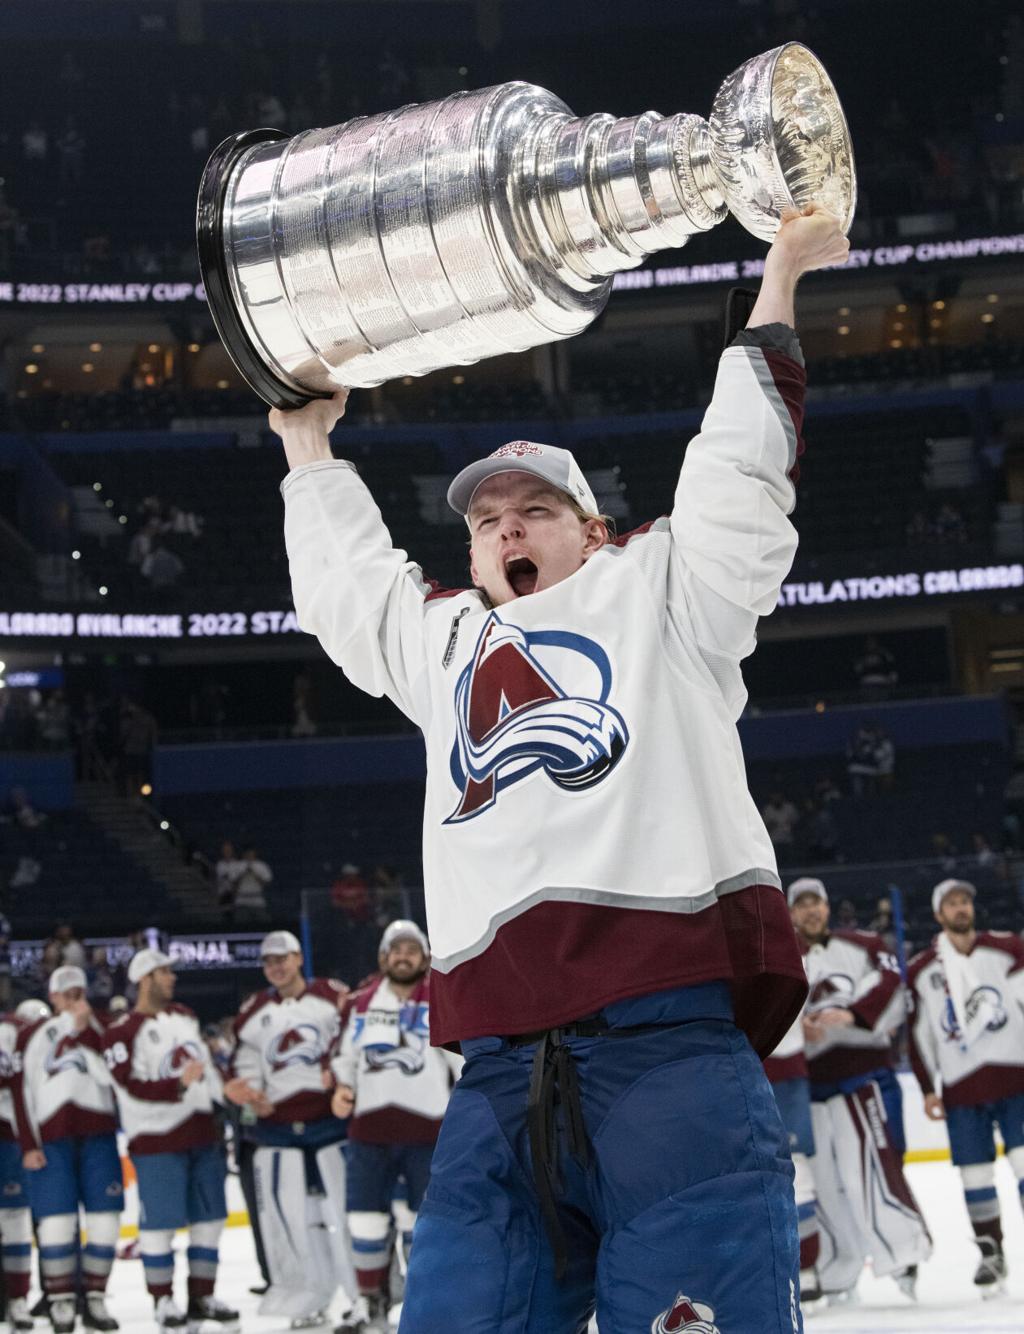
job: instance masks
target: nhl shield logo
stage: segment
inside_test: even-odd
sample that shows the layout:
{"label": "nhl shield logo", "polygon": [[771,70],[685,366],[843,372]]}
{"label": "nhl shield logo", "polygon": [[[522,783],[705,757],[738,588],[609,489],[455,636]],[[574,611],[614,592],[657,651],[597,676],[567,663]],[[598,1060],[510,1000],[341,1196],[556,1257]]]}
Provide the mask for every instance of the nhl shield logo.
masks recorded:
{"label": "nhl shield logo", "polygon": [[650,1326],[650,1334],[720,1334],[720,1330],[714,1322],[714,1310],[705,1303],[692,1300],[680,1291],[671,1307],[657,1316]]}

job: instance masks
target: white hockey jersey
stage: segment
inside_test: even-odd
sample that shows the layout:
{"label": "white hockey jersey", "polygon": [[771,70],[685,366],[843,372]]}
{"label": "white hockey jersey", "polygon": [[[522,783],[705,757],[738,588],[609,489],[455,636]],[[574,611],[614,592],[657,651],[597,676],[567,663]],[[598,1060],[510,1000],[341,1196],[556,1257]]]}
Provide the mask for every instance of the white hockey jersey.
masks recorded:
{"label": "white hockey jersey", "polygon": [[621,998],[718,979],[732,982],[737,1021],[765,1055],[791,1024],[804,992],[804,979],[770,840],[747,787],[736,723],[746,699],[739,662],[754,649],[757,618],[773,611],[797,546],[792,511],[805,378],[794,333],[781,324],[744,332],[722,355],[712,404],[685,455],[671,516],[601,549],[568,579],[493,610],[479,589],[441,594],[392,542],[374,500],[350,463],[329,460],[298,467],[283,482],[286,538],[297,616],[356,686],[392,699],[424,732],[427,754],[423,865],[432,948],[432,1039],[437,1044],[485,1034],[517,1034],[573,1020]]}
{"label": "white hockey jersey", "polygon": [[15,1053],[18,1031],[22,1025],[13,1013],[2,1013],[0,1017],[0,1142],[13,1142],[17,1137],[12,1087],[14,1073],[18,1063]]}
{"label": "white hockey jersey", "polygon": [[111,1080],[97,1045],[98,1025],[94,1017],[86,1030],[78,1031],[72,1014],[66,1012],[41,1019],[20,1029],[16,1046],[17,1063],[12,1088],[19,1140],[23,1153],[57,1139],[116,1133],[117,1123]]}
{"label": "white hockey jersey", "polygon": [[265,1092],[275,1107],[268,1121],[286,1123],[318,1121],[331,1115],[331,1093],[324,1087],[324,1074],[328,1071],[330,1053],[341,1031],[339,1003],[346,993],[341,984],[327,979],[312,979],[298,998],[284,998],[273,987],[250,997],[235,1020],[236,1046],[231,1061],[231,1075],[244,1078],[254,1087]]}
{"label": "white hockey jersey", "polygon": [[855,930],[830,933],[824,943],[805,948],[804,959],[809,988],[806,1010],[808,1014],[833,1007],[852,1010],[856,1022],[850,1027],[831,1027],[822,1041],[805,1045],[810,1077],[814,1083],[833,1083],[889,1066],[893,1063],[891,1036],[902,1022],[906,1012],[905,995],[896,959],[887,951],[881,938],[873,933]]}
{"label": "white hockey jersey", "polygon": [[992,1016],[976,1038],[968,1044],[961,1041],[942,963],[934,945],[915,956],[908,969],[911,1003],[910,1053],[913,1069],[924,1094],[940,1090],[945,1106],[963,1106],[991,1102],[1024,1093],[1024,942],[1012,933],[990,931],[979,933],[967,957],[976,985],[965,998],[968,1011],[986,1003]]}
{"label": "white hockey jersey", "polygon": [[429,1017],[430,977],[422,980],[406,1001],[398,997],[387,978],[370,983],[352,996],[339,1051],[331,1065],[336,1081],[355,1090],[355,1105],[349,1128],[349,1139],[375,1143],[433,1143],[437,1137],[453,1083],[462,1069],[462,1057],[430,1046]]}
{"label": "white hockey jersey", "polygon": [[[106,1062],[113,1078],[121,1121],[131,1155],[173,1152],[216,1142],[219,1137],[213,1114],[214,1102],[223,1102],[222,1082],[200,1030],[196,1015],[187,1007],[174,1003],[153,1016],[135,1010],[118,1017],[106,1030],[104,1046]],[[201,1059],[206,1067],[203,1077],[183,1090],[179,1076],[192,1059]]]}

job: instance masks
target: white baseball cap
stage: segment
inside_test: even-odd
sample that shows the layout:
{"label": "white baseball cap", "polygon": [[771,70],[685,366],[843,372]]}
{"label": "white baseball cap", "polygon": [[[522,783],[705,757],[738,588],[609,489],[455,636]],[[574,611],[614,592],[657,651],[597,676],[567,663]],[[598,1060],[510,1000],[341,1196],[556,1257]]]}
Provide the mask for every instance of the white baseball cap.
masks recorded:
{"label": "white baseball cap", "polygon": [[147,948],[137,952],[132,958],[129,965],[128,976],[130,982],[136,983],[157,969],[164,966],[173,966],[175,961],[172,957],[157,949]]}
{"label": "white baseball cap", "polygon": [[825,902],[829,902],[828,894],[825,885],[820,879],[812,877],[801,877],[791,883],[787,891],[787,903],[791,908],[799,897],[806,894],[811,894]]}
{"label": "white baseball cap", "polygon": [[458,473],[449,486],[447,494],[448,504],[458,513],[466,517],[477,488],[490,477],[507,472],[522,472],[534,475],[576,500],[586,512],[597,515],[598,511],[596,499],[582,471],[569,451],[553,445],[520,440],[506,443],[485,458],[469,465]]}
{"label": "white baseball cap", "polygon": [[385,955],[396,941],[409,938],[419,944],[425,955],[430,955],[430,946],[426,935],[414,920],[399,919],[392,922],[386,927],[381,940],[379,950],[379,955]]}
{"label": "white baseball cap", "polygon": [[271,931],[261,942],[260,951],[261,958],[270,955],[283,955],[291,953],[302,953],[302,948],[298,939],[292,932],[285,930]]}
{"label": "white baseball cap", "polygon": [[945,897],[950,893],[956,891],[963,891],[969,894],[973,900],[976,896],[976,889],[974,885],[967,881],[955,878],[947,878],[934,887],[931,899],[933,914],[937,914]]}
{"label": "white baseball cap", "polygon": [[79,987],[85,989],[87,985],[86,975],[83,969],[74,965],[63,965],[54,970],[48,981],[48,989],[49,993],[64,992]]}
{"label": "white baseball cap", "polygon": [[19,1019],[32,1022],[42,1019],[51,1017],[52,1011],[49,1005],[41,999],[25,999],[16,1007],[15,1014]]}

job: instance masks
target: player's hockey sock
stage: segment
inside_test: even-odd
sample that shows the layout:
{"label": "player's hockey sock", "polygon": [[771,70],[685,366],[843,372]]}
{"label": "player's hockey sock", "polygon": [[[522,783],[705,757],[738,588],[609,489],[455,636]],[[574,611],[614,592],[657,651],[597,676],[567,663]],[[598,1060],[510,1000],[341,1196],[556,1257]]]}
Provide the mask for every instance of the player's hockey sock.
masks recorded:
{"label": "player's hockey sock", "polygon": [[218,1248],[224,1219],[191,1224],[189,1232],[189,1244],[187,1254],[189,1271],[188,1282],[188,1294],[190,1302],[213,1294],[216,1279],[219,1255]]}
{"label": "player's hockey sock", "polygon": [[30,1289],[32,1240],[31,1215],[28,1208],[0,1209],[0,1252],[2,1259],[4,1286],[8,1299],[26,1298]]}
{"label": "player's hockey sock", "polygon": [[349,1211],[348,1220],[360,1293],[367,1296],[379,1294],[382,1290],[389,1271],[392,1241],[391,1220],[387,1212]]}
{"label": "player's hockey sock", "polygon": [[116,1211],[87,1212],[85,1216],[86,1244],[83,1251],[82,1267],[85,1291],[101,1292],[105,1291],[115,1254],[116,1243],[119,1232],[120,1214]]}
{"label": "player's hockey sock", "polygon": [[795,1171],[794,1190],[797,1209],[800,1246],[800,1270],[802,1275],[813,1274],[819,1257],[820,1241],[816,1210],[817,1206],[815,1186],[809,1159],[803,1153],[793,1153],[793,1159]]}
{"label": "player's hockey sock", "polygon": [[1019,1147],[1009,1150],[1007,1156],[1018,1182],[1018,1186],[1022,1207],[1024,1207],[1024,1148]]}
{"label": "player's hockey sock", "polygon": [[48,1296],[52,1297],[75,1293],[76,1287],[79,1242],[77,1214],[61,1214],[40,1218],[37,1223],[37,1236],[43,1285]]}
{"label": "player's hockey sock", "polygon": [[140,1229],[139,1237],[141,1258],[143,1262],[147,1288],[155,1302],[164,1296],[171,1296],[173,1275],[173,1230]]}
{"label": "player's hockey sock", "polygon": [[1002,1246],[1002,1235],[1000,1209],[995,1182],[995,1163],[966,1165],[960,1168],[967,1208],[974,1232],[977,1237],[990,1237]]}

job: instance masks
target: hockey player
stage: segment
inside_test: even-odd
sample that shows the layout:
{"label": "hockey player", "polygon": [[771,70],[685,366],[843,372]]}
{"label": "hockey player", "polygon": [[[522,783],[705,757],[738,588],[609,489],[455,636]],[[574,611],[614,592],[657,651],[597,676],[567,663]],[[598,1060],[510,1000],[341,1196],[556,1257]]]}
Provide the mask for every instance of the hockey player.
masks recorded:
{"label": "hockey player", "polygon": [[[124,1197],[114,1099],[101,1051],[100,1025],[86,999],[86,975],[78,965],[63,965],[51,974],[48,985],[54,1017],[42,1018],[20,1030],[16,1044],[17,1064],[12,1087],[15,1115],[38,1240],[42,1278],[55,1334],[68,1334],[75,1326],[79,1265],[85,1294],[84,1327],[107,1331],[119,1328],[105,1305],[105,1293],[114,1257]],[[80,1207],[84,1213],[86,1243],[79,1257]]]}
{"label": "hockey player", "polygon": [[[236,1043],[225,1094],[235,1105],[252,1107],[258,1119],[252,1130],[259,1144],[254,1155],[255,1194],[271,1285],[260,1304],[260,1313],[291,1316],[293,1328],[319,1323],[339,1288],[341,1309],[347,1319],[355,1303],[356,1286],[345,1215],[345,1167],[341,1149],[347,1127],[331,1114],[329,1055],[341,1032],[340,1008],[349,989],[333,979],[305,979],[300,942],[289,930],[271,931],[261,942],[261,957],[268,988],[249,998],[235,1020]],[[353,1328],[361,1318],[359,1310],[352,1315]]]}
{"label": "hockey player", "polygon": [[975,930],[975,887],[967,881],[947,878],[934,888],[931,907],[941,930],[932,945],[912,959],[908,972],[912,1006],[910,1054],[913,1068],[924,1095],[926,1115],[935,1120],[946,1119],[953,1163],[960,1169],[967,1208],[982,1257],[973,1281],[986,1297],[1000,1290],[1006,1275],[999,1204],[995,1184],[995,1146],[993,1126],[998,1124],[1008,1158],[1024,1196],[1024,942],[1012,933]]}
{"label": "hockey player", "polygon": [[893,1275],[902,1291],[913,1298],[918,1264],[931,1254],[928,1230],[902,1170],[902,1124],[899,1110],[884,1094],[895,1083],[891,1037],[906,1012],[898,966],[878,936],[860,930],[830,932],[828,894],[822,881],[808,877],[792,882],[787,895],[807,970],[809,992],[803,1025],[810,1081],[820,1244],[818,1270],[822,1291],[837,1301],[852,1300],[861,1270],[870,1255],[876,1276]]}
{"label": "hockey player", "polygon": [[360,1290],[372,1318],[388,1314],[387,1280],[392,1248],[392,1198],[400,1177],[405,1181],[408,1212],[402,1242],[408,1260],[413,1222],[428,1185],[431,1158],[452,1084],[462,1069],[462,1057],[429,1046],[429,943],[416,922],[397,919],[384,930],[378,953],[382,977],[361,988],[351,999],[340,1050],[331,1067],[337,1083],[332,1104],[336,1117],[352,1117],[349,1129],[348,1170],[348,1213]]}
{"label": "hockey player", "polygon": [[792,1334],[799,1273],[790,1153],[760,1061],[789,1029],[806,989],[769,838],[748,792],[735,724],[746,699],[739,662],[754,649],[757,618],[773,610],[797,544],[792,524],[805,380],[792,309],[799,274],[844,260],[849,247],[834,216],[815,206],[784,214],[749,323],[722,355],[713,401],[683,463],[672,516],[613,542],[582,471],[565,449],[515,440],[456,476],[448,500],[469,525],[472,589],[441,595],[392,543],[376,506],[351,464],[333,459],[327,434],[344,411],[345,392],[269,418],[286,446],[285,529],[297,616],[358,687],[391,698],[424,732],[428,751],[423,864],[432,944],[431,1039],[438,1045],[460,1042],[468,1062],[450,1100],[418,1221],[400,1328],[413,1334],[512,1334],[582,1327],[596,1300],[600,1323],[628,1331],[677,1325],[684,1301],[701,1306],[729,1334]]}
{"label": "hockey player", "polygon": [[[222,1085],[193,1011],[174,1002],[175,980],[171,958],[157,949],[144,949],[134,954],[128,969],[129,981],[139,987],[135,1008],[112,1022],[105,1033],[104,1052],[114,1082],[122,1126],[137,1176],[140,1214],[140,1248],[149,1292],[154,1299],[157,1324],[164,1330],[211,1321],[221,1326],[236,1324],[238,1314],[214,1297],[219,1238],[226,1218],[224,1153],[213,1111],[214,1101],[222,1101]],[[187,1315],[174,1304],[172,1240],[176,1228],[189,1226]]]}
{"label": "hockey player", "polygon": [[15,1049],[18,1032],[26,1024],[51,1015],[50,1007],[41,1001],[31,1000],[20,1004],[18,1013],[0,1014],[0,1202],[0,1246],[8,1323],[11,1329],[21,1331],[32,1330],[33,1324],[27,1301],[31,1278],[32,1221],[28,1189],[17,1132],[12,1090],[14,1075],[21,1063]]}
{"label": "hockey player", "polygon": [[805,1310],[815,1309],[822,1297],[817,1271],[820,1243],[817,1216],[817,1204],[812,1162],[815,1152],[808,1068],[805,1054],[802,1017],[798,1017],[776,1049],[764,1062],[765,1072],[771,1086],[789,1142],[794,1168],[794,1191],[800,1239],[800,1301]]}

